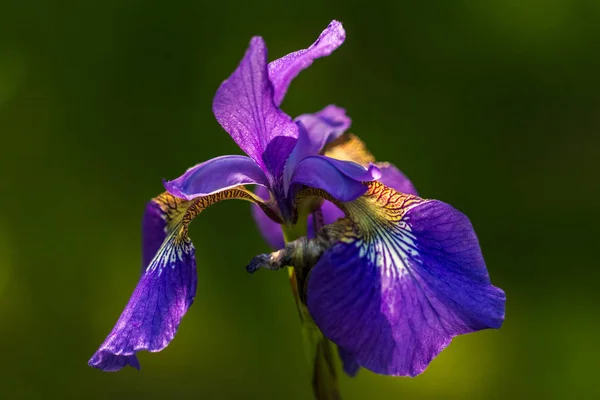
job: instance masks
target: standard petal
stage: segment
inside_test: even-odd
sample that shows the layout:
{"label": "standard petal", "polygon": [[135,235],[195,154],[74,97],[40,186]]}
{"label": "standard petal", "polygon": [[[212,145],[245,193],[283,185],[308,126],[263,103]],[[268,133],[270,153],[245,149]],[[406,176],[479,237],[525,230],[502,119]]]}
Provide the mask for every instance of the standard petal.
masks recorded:
{"label": "standard petal", "polygon": [[297,139],[292,137],[279,136],[272,139],[265,150],[262,159],[267,171],[273,179],[273,182],[280,182],[284,169],[287,165],[287,162],[294,148],[296,147]]}
{"label": "standard petal", "polygon": [[316,113],[310,114],[304,114],[295,118],[295,121],[301,123],[306,130],[311,145],[311,149],[313,153],[308,155],[316,155],[320,153],[326,145],[336,139],[346,131],[351,126],[351,119],[345,114],[345,109],[332,105],[328,105],[322,110]]}
{"label": "standard petal", "polygon": [[376,164],[381,172],[381,176],[378,181],[391,188],[397,191],[402,193],[414,195],[418,195],[415,187],[409,179],[396,167],[393,164],[381,162]]}
{"label": "standard petal", "polygon": [[276,105],[281,104],[291,82],[302,70],[307,68],[312,64],[315,59],[329,55],[343,43],[345,39],[345,32],[341,23],[334,20],[328,26],[321,34],[317,40],[309,48],[297,51],[272,62],[268,66],[269,78],[273,85],[274,89],[274,100]]}
{"label": "standard petal", "polygon": [[360,182],[372,181],[380,178],[381,175],[378,168],[374,165],[370,165],[367,169],[353,162],[337,160],[324,156],[310,156],[299,162],[291,179],[290,186],[294,184],[300,184],[324,190],[330,194],[336,199],[343,202],[354,200],[365,192],[367,188]]}
{"label": "standard petal", "polygon": [[205,196],[240,185],[252,184],[268,186],[268,181],[262,169],[249,157],[236,155],[230,155],[214,158],[191,168],[178,178],[164,183],[165,189],[175,196],[188,200],[201,196]]}
{"label": "standard petal", "polygon": [[505,297],[504,292],[491,284],[476,236],[467,217],[447,204],[402,194],[377,183],[371,183],[367,194],[354,202],[343,205],[349,218],[341,221],[333,229],[342,236],[321,256],[308,277],[306,298],[309,310],[318,326],[327,337],[353,355],[360,365],[375,372],[390,375],[414,376],[422,372],[439,352],[448,345],[454,336],[488,328],[499,328],[503,322]]}
{"label": "standard petal", "polygon": [[297,137],[297,127],[290,117],[281,111],[273,101],[273,89],[267,73],[267,50],[263,39],[255,36],[251,41],[242,61],[232,75],[222,83],[217,92],[213,101],[213,111],[217,120],[243,151],[244,150],[262,169],[268,171],[263,159],[263,153],[272,139],[279,136],[290,137]]}
{"label": "standard petal", "polygon": [[350,120],[345,114],[345,110],[334,105],[330,105],[316,114],[307,114],[299,116],[295,120],[298,126],[299,135],[294,147],[286,161],[283,176],[284,187],[288,187],[298,163],[308,156],[320,155],[326,144],[338,137],[350,126]]}

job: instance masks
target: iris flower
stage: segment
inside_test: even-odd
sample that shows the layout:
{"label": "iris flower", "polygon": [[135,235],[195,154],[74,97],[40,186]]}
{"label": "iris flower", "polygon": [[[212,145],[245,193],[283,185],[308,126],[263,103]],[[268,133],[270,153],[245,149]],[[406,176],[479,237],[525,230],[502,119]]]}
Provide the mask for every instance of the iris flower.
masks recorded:
{"label": "iris flower", "polygon": [[336,344],[346,373],[354,376],[360,367],[385,375],[418,376],[455,336],[488,328],[500,328],[504,318],[505,293],[491,284],[474,229],[466,216],[444,202],[419,198],[412,184],[394,165],[376,162],[358,137],[344,132],[351,126],[344,109],[331,105],[320,111],[293,119],[279,108],[292,80],[316,59],[331,54],[346,39],[342,24],[333,20],[312,45],[267,64],[267,50],[262,37],[254,37],[237,69],[218,89],[212,106],[217,121],[247,155],[220,156],[192,167],[179,178],[163,183],[167,191],[148,202],[143,219],[143,273],[136,288],[111,333],[90,360],[89,365],[107,371],[115,371],[129,365],[139,369],[136,353],[142,350],[157,352],[167,347],[195,296],[197,276],[194,247],[187,233],[190,222],[210,205],[229,198],[253,202],[252,214],[263,236],[276,252],[255,256],[246,268],[251,273],[261,268],[276,270],[287,266],[313,367],[313,382],[316,398],[335,398],[337,389],[332,344]]}

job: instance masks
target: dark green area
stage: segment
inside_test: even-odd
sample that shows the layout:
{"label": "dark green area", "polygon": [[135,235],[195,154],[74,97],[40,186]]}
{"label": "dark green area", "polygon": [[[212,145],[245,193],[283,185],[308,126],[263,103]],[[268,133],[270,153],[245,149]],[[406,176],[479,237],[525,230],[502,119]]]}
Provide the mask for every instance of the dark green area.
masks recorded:
{"label": "dark green area", "polygon": [[319,60],[293,83],[283,107],[291,115],[315,111],[332,102],[346,108],[353,121],[352,131],[361,136],[378,159],[393,162],[410,176],[423,196],[447,201],[469,215],[478,233],[493,282],[507,291],[507,317],[503,329],[459,337],[417,379],[382,377],[363,370],[356,379],[341,378],[345,399],[496,398],[537,395],[543,398],[595,398],[600,395],[597,373],[600,316],[598,306],[599,173],[600,127],[600,2],[591,0],[540,0],[340,2],[305,1],[297,4],[217,1],[51,1],[3,0],[0,11],[0,398],[309,399],[311,392],[295,308],[284,272],[248,275],[242,267],[256,254],[268,250],[256,232],[245,202],[227,202],[210,209],[193,224],[191,234],[197,249],[199,279],[197,299],[172,344],[160,354],[141,354],[142,372],[101,373],[85,364],[112,327],[137,282],[140,260],[140,217],[147,200],[162,191],[161,178],[175,178],[191,165],[218,155],[241,152],[212,117],[211,102],[218,85],[235,69],[252,34],[266,39],[272,59],[309,45],[332,18],[342,20],[348,33],[345,45],[327,59]]}

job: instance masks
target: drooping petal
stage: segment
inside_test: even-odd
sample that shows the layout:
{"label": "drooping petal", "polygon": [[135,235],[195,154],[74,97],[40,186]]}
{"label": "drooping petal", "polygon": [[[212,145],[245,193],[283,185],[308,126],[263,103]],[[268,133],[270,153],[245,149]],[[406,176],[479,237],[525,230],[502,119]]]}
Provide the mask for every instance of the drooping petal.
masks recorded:
{"label": "drooping petal", "polygon": [[[337,159],[352,161],[364,166],[376,160],[367,149],[365,144],[357,137],[351,134],[346,134],[338,137],[333,141],[329,142],[324,154]],[[408,178],[392,164],[386,163],[376,163],[382,174],[378,181],[400,192],[417,195],[416,190]],[[310,240],[315,236],[315,232],[319,231],[322,226],[334,223],[335,221],[344,216],[344,212],[334,204],[325,200],[322,204],[319,211],[322,221],[322,225],[315,224],[314,215],[309,218],[307,236]],[[352,377],[356,375],[360,368],[354,356],[346,350],[338,346],[338,352],[341,359],[344,371],[346,374]],[[294,156],[292,152],[290,159]]]}
{"label": "drooping petal", "polygon": [[343,348],[337,345],[338,350],[338,354],[342,362],[343,370],[348,376],[353,377],[359,372],[360,366],[353,355],[349,352]]}
{"label": "drooping petal", "polygon": [[315,59],[329,55],[343,43],[345,39],[345,32],[340,22],[333,20],[321,34],[317,40],[308,48],[291,53],[281,58],[270,63],[268,67],[269,76],[274,88],[274,100],[276,105],[280,105],[286,93],[291,82],[302,70],[307,68],[312,64]]}
{"label": "drooping petal", "polygon": [[418,194],[415,187],[409,179],[396,167],[391,163],[376,163],[381,172],[381,176],[378,181],[391,188],[401,193],[409,194],[417,196]]}
{"label": "drooping petal", "polygon": [[144,273],[165,239],[167,234],[167,215],[156,201],[152,200],[146,206],[142,221],[142,273]]}
{"label": "drooping petal", "polygon": [[378,373],[393,375],[414,376],[422,372],[439,352],[448,345],[454,336],[488,328],[499,328],[504,318],[505,295],[502,290],[491,285],[478,242],[468,218],[445,203],[421,199],[415,196],[401,194],[378,183],[370,183],[368,193],[355,201],[344,205],[349,217],[331,227],[342,236],[320,258],[308,276],[306,297],[309,310],[315,321],[325,335],[354,356],[360,365]]}
{"label": "drooping petal", "polygon": [[[402,193],[417,195],[417,192],[412,183],[406,176],[393,165],[388,163],[376,163],[381,172],[381,176],[378,181],[393,189]],[[315,234],[322,226],[331,224],[345,216],[344,212],[334,204],[326,200],[324,200],[320,207],[320,211],[322,218],[322,222],[320,226],[315,226],[312,215],[308,219],[307,238],[313,238]],[[283,247],[284,246],[272,247],[276,249]]]}
{"label": "drooping petal", "polygon": [[193,245],[189,243],[171,243],[169,251],[163,252],[158,260],[150,265],[142,277],[121,316],[105,341],[89,362],[91,366],[108,371],[116,371],[128,364],[140,369],[134,354],[141,350],[160,351],[173,339],[182,318],[193,302],[196,290],[196,271]]}
{"label": "drooping petal", "polygon": [[[148,208],[153,219],[157,214],[164,218],[168,230],[167,237],[149,263],[121,316],[104,342],[90,360],[88,365],[107,371],[116,371],[128,365],[139,369],[139,363],[135,355],[139,350],[160,351],[172,340],[183,316],[194,300],[196,288],[196,266],[194,254],[195,250],[189,238],[180,236],[176,234],[181,225],[182,216],[190,206],[189,202],[166,193],[152,200]],[[144,251],[144,258],[148,257],[149,252],[156,242],[152,241]]]}
{"label": "drooping petal", "polygon": [[214,158],[189,169],[180,177],[164,183],[165,188],[173,195],[187,200],[191,200],[197,197],[205,196],[240,185],[253,184],[264,186],[268,186],[268,181],[262,169],[249,157],[237,155],[228,155]]}
{"label": "drooping petal", "polygon": [[[148,206],[148,225],[144,220],[144,227],[149,229],[160,228],[156,216],[164,219],[165,238],[146,268],[127,305],[111,332],[97,351],[88,362],[89,365],[106,371],[116,371],[128,365],[139,368],[136,352],[143,350],[156,352],[165,348],[173,338],[183,317],[193,302],[195,295],[197,278],[193,244],[187,235],[189,223],[206,208],[219,201],[230,199],[239,199],[259,203],[267,213],[271,213],[266,203],[241,186],[189,201],[181,199],[166,192],[152,200],[152,206]],[[155,237],[145,236],[144,259],[155,246],[155,240],[160,234]]]}
{"label": "drooping petal", "polygon": [[360,182],[372,181],[380,178],[381,175],[378,168],[374,165],[370,165],[367,169],[355,163],[346,161],[337,160],[323,156],[310,156],[299,162],[291,179],[290,186],[293,184],[302,184],[314,188],[322,189],[331,194],[334,198],[343,202],[354,200],[365,192],[367,188]]}
{"label": "drooping petal", "polygon": [[217,92],[213,101],[213,111],[217,120],[239,146],[243,150],[267,173],[268,170],[263,159],[263,154],[272,138],[280,136],[297,138],[297,127],[290,117],[279,109],[273,101],[273,89],[267,73],[267,50],[263,39],[259,37],[253,37],[242,61],[232,75],[222,83]]}

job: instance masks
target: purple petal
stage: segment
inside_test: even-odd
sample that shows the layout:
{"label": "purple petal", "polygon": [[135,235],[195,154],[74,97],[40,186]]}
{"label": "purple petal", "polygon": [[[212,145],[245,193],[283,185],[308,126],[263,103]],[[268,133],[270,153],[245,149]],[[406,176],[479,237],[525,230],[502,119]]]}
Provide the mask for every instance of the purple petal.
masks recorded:
{"label": "purple petal", "polygon": [[312,154],[307,155],[316,155],[320,153],[326,145],[340,136],[351,126],[351,119],[345,114],[345,109],[332,105],[328,105],[322,110],[313,114],[304,114],[295,118],[295,121],[301,123],[306,129],[311,146]]}
{"label": "purple petal", "polygon": [[310,187],[322,189],[329,193],[335,198],[343,202],[351,201],[362,195],[366,191],[366,187],[360,182],[378,180],[381,175],[378,168],[374,165],[370,165],[367,169],[353,162],[337,160],[324,156],[310,156],[299,162],[291,179],[290,186],[293,184],[302,184]]}
{"label": "purple petal", "polygon": [[377,163],[376,165],[378,166],[381,172],[381,177],[378,181],[389,187],[393,188],[397,191],[402,193],[414,195],[418,195],[416,189],[410,180],[399,170],[393,164],[387,163]]}
{"label": "purple petal", "polygon": [[[264,213],[260,207],[255,204],[251,204],[251,212],[259,231],[264,239],[272,249],[279,249],[285,246],[281,224],[275,222]],[[269,193],[267,189],[260,186],[256,188],[255,193],[263,199],[269,199]]]}
{"label": "purple petal", "polygon": [[373,208],[369,214],[365,213],[368,202],[355,209],[364,214],[358,216],[359,225],[354,226],[355,234],[346,236],[325,252],[310,274],[308,280],[307,302],[310,313],[321,330],[328,338],[355,356],[360,365],[377,373],[392,375],[415,376],[422,372],[439,352],[448,345],[454,336],[488,328],[499,328],[503,322],[505,297],[502,290],[491,285],[478,242],[468,218],[447,204],[437,201],[427,201],[414,197],[382,192],[375,197],[379,208]]}
{"label": "purple petal", "polygon": [[128,365],[139,369],[139,364],[135,355],[138,351],[145,350],[155,352],[164,349],[174,337],[181,319],[193,302],[196,290],[196,266],[193,246],[189,240],[176,241],[173,237],[163,245],[142,276],[127,305],[113,329],[104,342],[90,360],[88,365],[107,371],[116,371]]}
{"label": "purple petal", "polygon": [[349,352],[343,348],[337,345],[338,349],[338,353],[340,358],[342,362],[343,370],[348,376],[353,377],[359,372],[360,366],[357,362],[355,357]]}
{"label": "purple petal", "polygon": [[105,350],[99,350],[89,362],[88,364],[93,367],[100,369],[106,372],[115,372],[120,370],[126,366],[130,366],[140,371],[140,365],[136,355],[117,355]]}
{"label": "purple petal", "polygon": [[332,105],[315,114],[305,114],[295,119],[298,125],[299,134],[298,139],[286,162],[284,171],[283,180],[284,187],[289,187],[290,182],[298,163],[308,156],[314,156],[319,155],[328,142],[338,137],[350,126],[350,120],[345,114],[345,110]]}
{"label": "purple petal", "polygon": [[321,34],[317,40],[309,48],[297,51],[272,62],[268,66],[269,78],[273,85],[274,89],[274,100],[276,105],[281,104],[291,82],[302,70],[307,68],[312,64],[315,59],[329,55],[343,43],[345,39],[345,32],[340,22],[334,20],[329,25]]}
{"label": "purple petal", "polygon": [[167,233],[167,227],[166,214],[155,201],[152,200],[148,202],[142,220],[142,273],[146,271],[146,269],[165,240]]}
{"label": "purple petal", "polygon": [[284,169],[287,165],[287,161],[296,145],[297,139],[290,137],[284,137],[283,136],[274,138],[269,143],[263,155],[263,160],[267,170],[276,182],[280,182]]}
{"label": "purple petal", "polygon": [[315,223],[315,213],[311,214],[308,220],[307,231],[307,237],[311,239],[315,237],[315,233],[319,231],[324,225],[328,225],[333,223],[339,219],[345,216],[344,212],[331,202],[324,200],[320,208],[321,220]]}
{"label": "purple petal", "polygon": [[197,165],[189,169],[181,176],[174,180],[164,183],[165,189],[175,196],[188,200],[201,196],[209,195],[236,186],[248,184],[252,184],[268,186],[267,178],[259,166],[250,157],[235,155],[217,157]]}
{"label": "purple petal", "polygon": [[297,128],[289,116],[282,112],[273,101],[273,88],[267,74],[267,50],[263,39],[255,36],[251,41],[242,61],[232,75],[224,81],[218,90],[213,101],[213,111],[217,120],[239,146],[243,150],[266,172],[268,170],[262,158],[263,154],[272,138],[280,136],[298,137]]}

